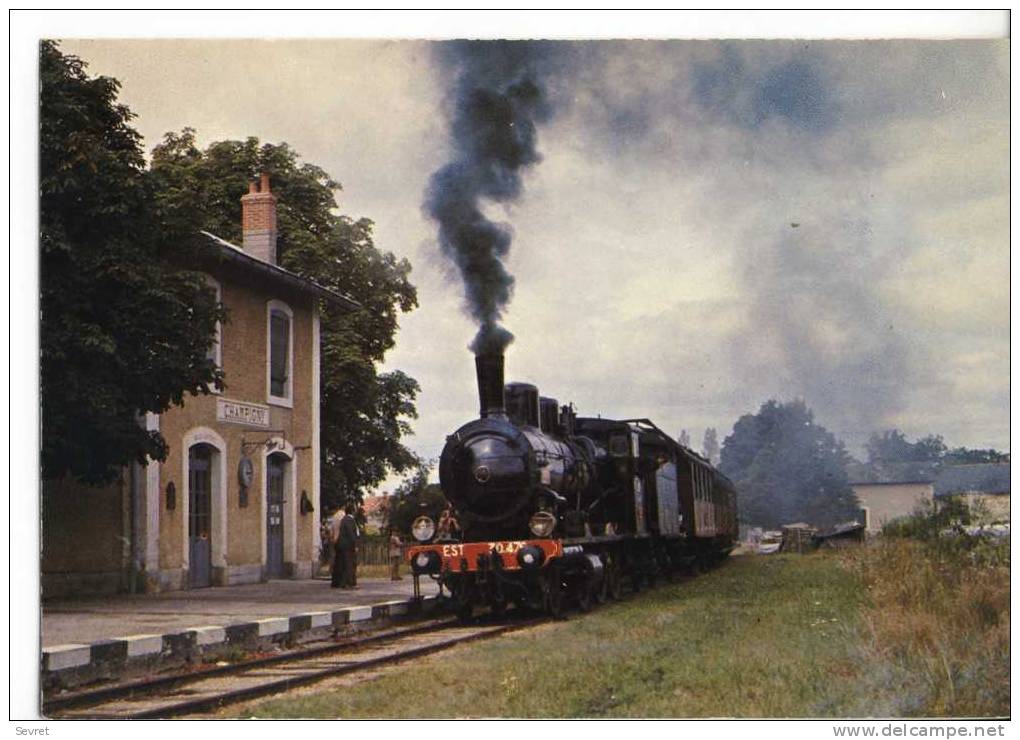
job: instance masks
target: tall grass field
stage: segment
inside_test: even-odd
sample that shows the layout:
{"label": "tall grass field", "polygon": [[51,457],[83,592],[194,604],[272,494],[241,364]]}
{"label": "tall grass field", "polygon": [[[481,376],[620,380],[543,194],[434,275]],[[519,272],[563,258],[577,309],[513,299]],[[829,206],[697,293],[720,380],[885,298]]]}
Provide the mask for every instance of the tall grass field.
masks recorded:
{"label": "tall grass field", "polygon": [[593,611],[485,642],[458,647],[426,659],[382,670],[368,680],[336,679],[281,696],[226,709],[221,716],[294,718],[609,717],[832,717],[1001,716],[1009,714],[1009,591],[1008,542],[965,548],[940,548],[919,540],[888,537],[854,549],[798,555],[739,555],[700,577],[631,596]]}

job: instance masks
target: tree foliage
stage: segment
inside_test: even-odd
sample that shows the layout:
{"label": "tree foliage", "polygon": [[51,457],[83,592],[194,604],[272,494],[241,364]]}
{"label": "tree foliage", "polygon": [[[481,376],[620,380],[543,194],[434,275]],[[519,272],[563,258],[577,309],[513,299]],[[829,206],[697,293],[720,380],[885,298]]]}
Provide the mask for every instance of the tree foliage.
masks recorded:
{"label": "tree foliage", "polygon": [[130,461],[165,460],[168,448],[159,432],[146,431],[139,418],[146,412],[160,413],[183,401],[185,394],[207,393],[221,379],[207,352],[222,312],[202,275],[179,268],[175,240],[179,233],[160,230],[146,178],[139,134],[128,124],[134,114],[117,102],[118,81],[105,77],[88,77],[82,60],[62,53],[54,42],[43,41],[40,51],[40,189],[42,473],[44,478],[72,475],[91,484],[112,480]]}
{"label": "tree foliage", "polygon": [[432,463],[420,462],[416,470],[403,481],[394,492],[394,500],[391,507],[387,524],[395,531],[403,535],[409,535],[414,519],[423,514],[430,516],[437,522],[440,514],[448,504],[438,483],[428,483]]}
{"label": "tree foliage", "polygon": [[933,541],[949,534],[959,535],[964,533],[964,528],[980,519],[979,511],[973,511],[967,501],[961,497],[952,496],[943,498],[937,502],[923,497],[910,515],[899,517],[883,525],[883,536],[909,537],[927,541]]}
{"label": "tree foliage", "polygon": [[939,462],[949,464],[995,463],[1010,461],[1009,453],[1003,453],[993,449],[969,449],[964,447],[948,448],[941,435],[930,434],[911,443],[904,434],[896,428],[879,433],[872,434],[866,445],[869,463],[875,464],[911,462]]}
{"label": "tree foliage", "polygon": [[929,435],[913,443],[909,442],[904,434],[897,429],[892,429],[879,434],[872,434],[865,446],[870,463],[908,462],[938,462],[945,454],[947,449],[941,436]]}
{"label": "tree foliage", "polygon": [[168,133],[153,152],[150,175],[162,220],[195,230],[206,230],[235,243],[241,243],[240,198],[248,189],[248,182],[264,171],[270,175],[272,191],[277,195],[278,257],[281,266],[360,302],[358,309],[344,312],[329,304],[322,305],[321,338],[321,390],[322,500],[327,509],[363,496],[365,490],[379,483],[392,471],[401,472],[414,468],[418,458],[400,442],[411,431],[408,420],[417,417],[414,403],[419,387],[414,379],[399,371],[379,374],[376,365],[394,344],[399,314],[417,307],[417,293],[409,278],[411,264],[375,248],[370,219],[354,220],[334,212],[339,184],[320,167],[299,161],[299,155],[286,144],[261,143],[252,136],[243,141],[220,141],[200,150],[193,130],[185,129],[179,133]]}
{"label": "tree foliage", "polygon": [[738,505],[742,520],[749,524],[771,528],[802,521],[818,526],[828,526],[851,519],[858,513],[858,505],[844,469],[849,457],[842,443],[815,421],[812,413],[801,400],[782,403],[771,399],[762,405],[757,413],[744,415],[736,423],[731,434],[725,439],[721,453],[721,470],[735,482],[739,497]]}

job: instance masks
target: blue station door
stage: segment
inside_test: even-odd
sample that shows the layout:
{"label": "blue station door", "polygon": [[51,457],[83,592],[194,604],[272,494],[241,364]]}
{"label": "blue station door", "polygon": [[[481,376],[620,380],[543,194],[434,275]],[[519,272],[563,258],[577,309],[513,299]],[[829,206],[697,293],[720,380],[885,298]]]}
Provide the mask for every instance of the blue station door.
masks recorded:
{"label": "blue station door", "polygon": [[275,454],[268,458],[267,505],[266,511],[267,521],[267,559],[266,566],[268,578],[284,578],[283,542],[284,492],[284,480],[285,472],[288,461],[283,455]]}
{"label": "blue station door", "polygon": [[211,586],[211,476],[212,448],[201,444],[189,448],[189,504],[188,517],[189,539],[189,586],[194,589]]}

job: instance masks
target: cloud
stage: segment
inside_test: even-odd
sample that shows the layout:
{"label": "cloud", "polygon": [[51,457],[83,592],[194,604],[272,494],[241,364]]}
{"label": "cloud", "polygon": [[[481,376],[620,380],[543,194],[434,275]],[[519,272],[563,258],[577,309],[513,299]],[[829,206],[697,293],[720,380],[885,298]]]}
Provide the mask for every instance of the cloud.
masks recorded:
{"label": "cloud", "polygon": [[[1007,315],[1006,284],[989,267],[1008,259],[1005,213],[1007,139],[1003,44],[737,42],[721,44],[658,43],[606,61],[598,72],[588,72],[588,90],[579,92],[571,126],[597,130],[622,193],[633,187],[662,212],[671,205],[683,248],[670,258],[652,243],[645,248],[651,264],[676,264],[676,295],[702,293],[705,264],[726,268],[739,284],[726,309],[744,315],[740,326],[720,330],[709,341],[733,386],[756,388],[760,394],[804,397],[839,434],[858,444],[870,430],[896,423],[924,431],[926,408],[916,404],[916,387],[932,389],[924,401],[937,404],[941,362],[954,348],[922,334],[933,314],[919,302],[936,305],[978,334],[972,320],[990,312]],[[938,272],[925,260],[931,244],[964,225],[972,237],[942,248],[960,265],[976,264],[961,284],[959,270]],[[685,318],[678,310],[645,329],[663,342]],[[910,292],[904,301],[901,274],[913,265],[915,287],[944,283],[939,294]],[[1006,383],[1006,355],[996,354],[1001,384]],[[661,273],[644,272],[647,287],[661,285]],[[616,282],[635,283],[616,272]],[[649,292],[661,303],[661,288]],[[630,267],[611,263],[625,275]]]}
{"label": "cloud", "polygon": [[803,130],[823,133],[834,125],[839,113],[824,66],[816,55],[796,55],[779,63],[763,67],[750,64],[735,44],[722,44],[720,58],[712,61],[694,63],[692,70],[694,96],[697,104],[741,127],[753,130],[772,121],[777,121]]}
{"label": "cloud", "polygon": [[[503,320],[517,338],[507,356],[507,377],[529,381],[584,413],[652,417],[665,429],[716,427],[724,437],[734,420],[770,397],[804,397],[821,422],[856,445],[874,428],[895,424],[911,435],[942,433],[950,443],[1009,448],[1008,42],[646,42],[551,42],[541,50],[543,79],[555,115],[535,129],[540,163],[524,173],[517,202],[482,205],[485,215],[512,225],[515,239],[505,262],[516,283]],[[193,124],[206,139],[253,135],[286,142],[344,183],[342,209],[377,221],[377,244],[411,259],[422,308],[402,318],[398,344],[387,360],[423,383],[413,447],[435,457],[447,433],[477,413],[472,360],[465,347],[476,327],[462,311],[463,288],[439,252],[436,227],[419,210],[429,176],[451,157],[445,131],[451,88],[429,42],[205,42],[91,41],[65,45],[95,63],[92,71],[117,76],[149,144],[164,131]]]}

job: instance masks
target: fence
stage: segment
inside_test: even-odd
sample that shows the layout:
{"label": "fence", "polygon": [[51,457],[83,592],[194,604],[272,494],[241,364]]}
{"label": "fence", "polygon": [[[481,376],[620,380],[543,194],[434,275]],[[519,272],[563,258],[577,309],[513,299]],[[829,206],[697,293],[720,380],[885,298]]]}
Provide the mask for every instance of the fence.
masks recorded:
{"label": "fence", "polygon": [[388,538],[376,538],[364,537],[358,543],[358,563],[364,565],[385,565],[389,563],[388,555],[389,549],[389,545]]}
{"label": "fence", "polygon": [[[357,560],[359,565],[389,565],[389,542],[387,537],[363,537],[358,540],[357,547]],[[321,562],[332,562],[332,547],[324,538],[320,558]]]}

